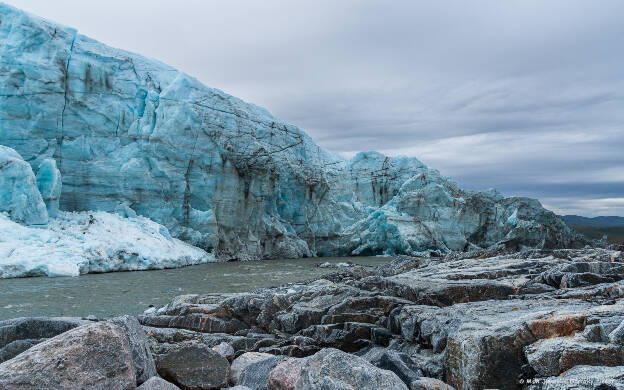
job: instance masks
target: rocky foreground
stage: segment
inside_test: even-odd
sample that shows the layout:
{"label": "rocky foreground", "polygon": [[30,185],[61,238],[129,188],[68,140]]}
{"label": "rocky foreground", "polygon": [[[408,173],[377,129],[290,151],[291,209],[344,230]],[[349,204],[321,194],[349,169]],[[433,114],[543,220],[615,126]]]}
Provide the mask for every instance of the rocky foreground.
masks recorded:
{"label": "rocky foreground", "polygon": [[232,387],[238,389],[486,389],[624,389],[624,247],[612,249],[532,250],[508,254],[484,251],[433,258],[404,257],[378,269],[342,264],[336,272],[320,279],[240,294],[180,295],[163,308],[153,308],[137,318],[129,316],[107,320],[66,318],[26,318],[0,321],[0,389],[54,389],[77,388],[116,389],[212,389]]}

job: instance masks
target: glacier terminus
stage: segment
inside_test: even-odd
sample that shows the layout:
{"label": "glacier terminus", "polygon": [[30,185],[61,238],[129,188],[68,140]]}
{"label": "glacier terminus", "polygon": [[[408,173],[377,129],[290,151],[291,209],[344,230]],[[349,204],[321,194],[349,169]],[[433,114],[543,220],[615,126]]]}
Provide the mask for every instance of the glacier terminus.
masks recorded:
{"label": "glacier terminus", "polygon": [[[7,253],[23,244],[38,245],[46,241],[40,235],[51,235],[67,242],[65,248],[78,246],[84,251],[85,240],[63,238],[61,226],[88,223],[90,214],[96,222],[111,219],[138,234],[148,234],[155,240],[164,240],[171,250],[180,250],[179,259],[142,254],[114,257],[89,255],[87,263],[74,262],[69,275],[100,270],[134,269],[182,265],[206,261],[365,255],[434,255],[502,245],[511,249],[581,247],[587,242],[534,199],[501,196],[496,190],[478,192],[462,190],[450,179],[412,157],[388,157],[376,152],[362,152],[349,160],[320,148],[304,131],[271,115],[267,110],[202,84],[196,79],[158,61],[104,45],[69,28],[0,3],[0,146],[0,185],[0,225],[19,224],[20,237],[0,237],[0,245]],[[27,259],[17,256],[14,263],[5,259],[15,270],[2,277],[26,275],[53,260],[49,258]],[[115,266],[92,265],[104,260],[117,262]],[[19,268],[25,262],[34,263],[33,267]]]}

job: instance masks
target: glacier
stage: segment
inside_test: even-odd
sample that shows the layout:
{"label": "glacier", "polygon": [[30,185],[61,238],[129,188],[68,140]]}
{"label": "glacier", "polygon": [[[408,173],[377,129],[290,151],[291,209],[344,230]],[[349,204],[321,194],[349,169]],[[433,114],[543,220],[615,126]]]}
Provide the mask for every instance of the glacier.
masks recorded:
{"label": "glacier", "polygon": [[587,243],[535,199],[506,197],[493,190],[478,192],[462,190],[451,180],[412,157],[389,157],[373,151],[360,153],[350,160],[320,148],[304,131],[271,115],[267,110],[200,83],[196,79],[158,61],[104,45],[69,28],[0,3],[0,144],[15,149],[33,168],[43,172],[37,181],[43,198],[31,200],[51,215],[67,216],[66,212],[117,212],[129,218],[147,218],[166,227],[172,236],[211,253],[221,260],[239,260],[385,254],[429,255],[502,245],[515,249],[526,247],[577,247]]}

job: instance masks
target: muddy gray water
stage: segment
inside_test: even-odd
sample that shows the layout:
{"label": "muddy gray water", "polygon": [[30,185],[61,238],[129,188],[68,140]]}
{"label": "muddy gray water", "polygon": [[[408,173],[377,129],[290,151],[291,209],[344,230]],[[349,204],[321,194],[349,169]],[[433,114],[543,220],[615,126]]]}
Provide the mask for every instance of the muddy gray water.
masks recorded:
{"label": "muddy gray water", "polygon": [[167,270],[128,272],[83,275],[78,277],[6,279],[0,279],[0,320],[18,317],[33,316],[89,316],[106,317],[124,314],[140,314],[151,305],[158,306],[164,305],[177,295],[216,292],[246,292],[257,288],[276,286],[286,283],[310,279],[324,274],[334,272],[334,269],[319,268],[315,265],[322,262],[337,263],[347,261],[370,266],[387,264],[392,259],[381,257],[356,257],[354,258],[323,258],[224,263],[214,263]]}

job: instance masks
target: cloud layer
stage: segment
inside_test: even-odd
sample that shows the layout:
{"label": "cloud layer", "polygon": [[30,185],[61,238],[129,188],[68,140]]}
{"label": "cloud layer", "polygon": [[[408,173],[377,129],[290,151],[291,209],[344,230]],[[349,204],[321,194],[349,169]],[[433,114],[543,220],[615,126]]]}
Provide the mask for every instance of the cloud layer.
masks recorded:
{"label": "cloud layer", "polygon": [[506,194],[536,197],[556,212],[589,215],[624,215],[624,3],[617,0],[594,2],[569,0],[537,1],[528,0],[428,1],[305,0],[233,1],[184,0],[161,2],[142,0],[97,2],[30,0],[8,0],[10,4],[77,28],[84,34],[109,44],[167,62],[213,86],[260,105],[307,131],[320,145],[347,156],[361,150],[379,150],[391,155],[404,154],[417,157],[470,189],[497,188]]}

